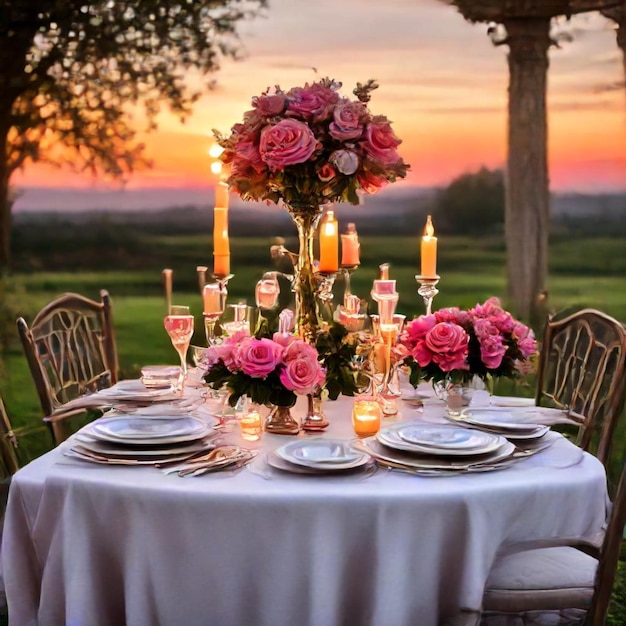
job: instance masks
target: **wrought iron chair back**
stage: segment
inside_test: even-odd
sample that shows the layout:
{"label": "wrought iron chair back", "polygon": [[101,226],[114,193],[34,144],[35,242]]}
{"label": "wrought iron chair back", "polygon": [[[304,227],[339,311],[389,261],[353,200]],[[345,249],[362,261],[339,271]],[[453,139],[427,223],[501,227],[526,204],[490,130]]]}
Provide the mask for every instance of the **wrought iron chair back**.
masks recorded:
{"label": "wrought iron chair back", "polygon": [[626,331],[623,325],[612,317],[594,309],[584,309],[559,319],[550,316],[546,324],[538,369],[536,400],[537,405],[548,403],[558,407],[568,408],[572,416],[580,423],[579,444],[585,450],[597,445],[596,455],[606,466],[609,459],[611,442],[617,421],[624,405],[624,394],[626,382]]}
{"label": "wrought iron chair back", "polygon": [[80,411],[63,410],[66,403],[83,395],[116,384],[118,377],[118,361],[112,315],[112,303],[107,290],[101,290],[101,302],[96,302],[76,293],[67,293],[52,301],[39,312],[29,326],[21,316],[17,321],[18,330],[44,415],[44,419],[51,424],[54,439],[58,443],[59,433],[53,424]]}

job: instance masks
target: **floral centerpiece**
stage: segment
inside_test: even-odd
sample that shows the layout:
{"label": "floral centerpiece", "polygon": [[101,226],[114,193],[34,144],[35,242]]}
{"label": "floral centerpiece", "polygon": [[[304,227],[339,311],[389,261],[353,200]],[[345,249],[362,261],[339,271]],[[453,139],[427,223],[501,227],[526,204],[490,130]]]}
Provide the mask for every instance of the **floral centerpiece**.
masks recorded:
{"label": "floral centerpiece", "polygon": [[298,228],[299,250],[295,272],[294,287],[296,294],[296,322],[299,334],[314,345],[320,325],[317,305],[315,299],[317,284],[313,269],[313,237],[325,204],[333,202],[359,203],[358,192],[375,193],[386,184],[406,176],[408,166],[397,151],[401,141],[393,132],[390,121],[383,115],[373,115],[368,108],[371,92],[379,86],[372,80],[353,89],[355,100],[339,95],[341,84],[329,78],[285,90],[277,86],[252,99],[252,109],[244,113],[243,121],[234,125],[228,137],[214,130],[217,141],[224,149],[220,158],[229,168],[228,185],[243,199],[284,204]]}
{"label": "floral centerpiece", "polygon": [[281,200],[290,205],[306,203],[310,207],[340,201],[359,204],[358,189],[373,194],[387,183],[406,176],[408,166],[396,151],[401,141],[393,132],[390,121],[384,115],[373,115],[367,108],[371,91],[379,87],[372,79],[363,85],[359,83],[354,90],[356,101],[339,95],[341,84],[329,78],[324,79],[285,91],[278,86],[252,99],[252,109],[244,114],[243,122],[234,125],[228,138],[214,130],[218,142],[224,149],[220,159],[230,166],[229,187],[244,200],[260,200],[277,203]]}
{"label": "floral centerpiece", "polygon": [[468,310],[453,308],[442,309],[430,315],[420,316],[407,324],[400,338],[400,343],[408,352],[405,362],[410,366],[410,383],[416,387],[420,380],[447,381],[454,383],[469,382],[475,375],[484,380],[490,377],[516,377],[522,374],[529,359],[536,353],[537,348],[532,329],[516,320],[502,308],[497,298],[490,298],[483,304],[479,304]]}
{"label": "floral centerpiece", "polygon": [[317,350],[312,346],[290,334],[276,333],[273,338],[250,336],[246,331],[239,331],[224,340],[222,344],[208,347],[206,359],[209,368],[205,377],[206,382],[217,390],[225,386],[230,390],[229,404],[234,407],[242,396],[248,396],[252,402],[287,407],[294,406],[298,394],[307,395],[325,382],[325,370],[319,362]]}

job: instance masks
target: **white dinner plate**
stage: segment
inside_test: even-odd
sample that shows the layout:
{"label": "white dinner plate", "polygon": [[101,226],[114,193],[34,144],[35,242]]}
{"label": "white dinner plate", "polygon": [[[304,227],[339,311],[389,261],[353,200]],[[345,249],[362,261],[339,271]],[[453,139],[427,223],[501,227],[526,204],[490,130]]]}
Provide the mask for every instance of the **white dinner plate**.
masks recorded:
{"label": "white dinner plate", "polygon": [[363,461],[363,453],[357,452],[346,441],[319,438],[307,440],[294,441],[282,446],[275,451],[277,456],[290,463],[311,468],[332,470],[343,469],[349,469]]}
{"label": "white dinner plate", "polygon": [[118,417],[102,418],[86,426],[83,431],[88,436],[111,443],[135,445],[163,445],[193,441],[203,438],[213,431],[211,426],[193,417],[177,417],[173,418],[151,417],[117,416]]}
{"label": "white dinner plate", "polygon": [[393,429],[402,439],[408,443],[424,446],[448,449],[459,449],[463,450],[479,448],[483,447],[489,443],[489,438],[484,433],[466,428],[412,423],[399,425]]}
{"label": "white dinner plate", "polygon": [[100,396],[124,399],[134,398],[141,399],[151,399],[165,397],[169,397],[173,395],[172,387],[158,388],[147,388],[139,378],[120,381],[111,387],[100,390],[97,392]]}
{"label": "white dinner plate", "polygon": [[273,468],[292,473],[313,475],[343,473],[362,468],[369,463],[371,459],[370,455],[364,452],[358,454],[358,458],[352,462],[341,465],[335,463],[322,466],[310,466],[298,464],[288,461],[277,454],[277,450],[268,453],[266,457],[267,463]]}
{"label": "white dinner plate", "polygon": [[206,437],[202,439],[172,444],[140,445],[135,446],[131,443],[128,445],[95,439],[90,436],[81,433],[76,434],[74,437],[79,445],[97,454],[107,455],[115,457],[165,457],[169,455],[188,454],[206,449],[210,449],[216,445],[212,437]]}
{"label": "white dinner plate", "polygon": [[493,407],[489,408],[470,408],[462,409],[458,419],[473,425],[497,428],[503,431],[526,431],[527,433],[537,429],[540,424],[528,422],[528,416],[522,411],[518,411],[514,409]]}
{"label": "white dinner plate", "polygon": [[374,437],[370,437],[361,440],[355,444],[359,448],[369,453],[373,458],[398,464],[410,468],[438,470],[466,470],[471,467],[490,466],[503,461],[512,455],[515,450],[515,444],[505,440],[504,444],[494,452],[470,459],[466,458],[462,460],[457,458],[453,459],[440,457],[436,458],[418,455],[387,447]]}
{"label": "white dinner plate", "polygon": [[[481,445],[474,448],[464,449],[445,448],[408,442],[400,436],[396,429],[392,428],[383,429],[376,434],[375,438],[384,445],[401,451],[410,452],[421,455],[456,457],[465,457],[485,455],[494,452],[506,442],[505,438],[499,434],[480,431],[474,431],[481,436]],[[446,429],[445,425],[438,428]]]}

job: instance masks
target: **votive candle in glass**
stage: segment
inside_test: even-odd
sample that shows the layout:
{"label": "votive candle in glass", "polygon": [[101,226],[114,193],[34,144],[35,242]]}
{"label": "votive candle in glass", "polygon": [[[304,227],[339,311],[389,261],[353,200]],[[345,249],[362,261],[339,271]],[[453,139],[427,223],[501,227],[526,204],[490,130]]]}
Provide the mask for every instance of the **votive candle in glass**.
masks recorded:
{"label": "votive candle in glass", "polygon": [[352,417],[353,426],[355,434],[359,437],[368,437],[374,435],[380,430],[382,415],[382,411],[380,405],[374,395],[362,395],[355,397],[353,404]]}
{"label": "votive candle in glass", "polygon": [[238,421],[242,438],[248,441],[256,441],[260,439],[262,432],[262,421],[257,405],[251,405],[247,411],[237,419]]}

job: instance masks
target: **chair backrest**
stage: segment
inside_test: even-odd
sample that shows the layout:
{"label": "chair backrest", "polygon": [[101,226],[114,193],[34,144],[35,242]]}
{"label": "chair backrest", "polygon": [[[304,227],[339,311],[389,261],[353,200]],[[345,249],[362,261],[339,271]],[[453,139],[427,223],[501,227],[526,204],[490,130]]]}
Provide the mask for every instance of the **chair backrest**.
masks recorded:
{"label": "chair backrest", "polygon": [[112,306],[110,296],[106,290],[102,290],[100,303],[77,294],[67,293],[49,303],[36,315],[30,326],[20,317],[16,322],[24,350],[45,417],[50,416],[68,402],[86,393],[111,386],[118,381],[118,362],[112,315]]}
{"label": "chair backrest", "polygon": [[16,451],[18,444],[16,435],[14,432],[5,407],[2,397],[0,397],[0,480],[4,481],[14,474],[19,467]]}
{"label": "chair backrest", "polygon": [[626,464],[624,464],[614,499],[610,516],[600,553],[598,568],[596,574],[595,588],[591,606],[586,617],[585,624],[592,626],[599,624],[604,624],[610,601],[613,588],[622,545],[624,528],[626,524]]}
{"label": "chair backrest", "polygon": [[551,316],[546,323],[538,370],[536,404],[541,405],[547,401],[558,407],[566,407],[581,417],[580,446],[587,451],[593,441],[597,448],[597,457],[606,465],[609,458],[611,443],[617,420],[623,408],[626,371],[626,330],[620,322],[597,310],[584,309],[560,319]]}

